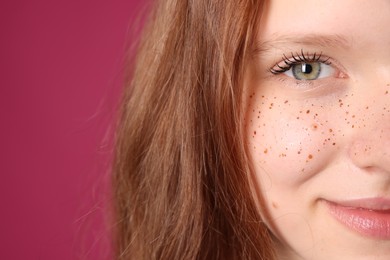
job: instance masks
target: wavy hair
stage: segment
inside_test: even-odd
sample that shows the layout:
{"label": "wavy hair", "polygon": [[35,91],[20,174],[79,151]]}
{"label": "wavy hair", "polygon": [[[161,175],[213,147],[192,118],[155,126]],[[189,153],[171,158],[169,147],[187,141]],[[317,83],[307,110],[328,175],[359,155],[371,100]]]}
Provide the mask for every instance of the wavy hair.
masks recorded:
{"label": "wavy hair", "polygon": [[253,177],[247,154],[243,122],[243,74],[252,46],[263,6],[263,1],[249,0],[167,0],[156,2],[140,40],[131,80],[127,86],[122,102],[121,115],[116,136],[113,183],[116,228],[115,235],[115,259],[273,259],[274,255],[271,236],[259,213],[251,184]]}

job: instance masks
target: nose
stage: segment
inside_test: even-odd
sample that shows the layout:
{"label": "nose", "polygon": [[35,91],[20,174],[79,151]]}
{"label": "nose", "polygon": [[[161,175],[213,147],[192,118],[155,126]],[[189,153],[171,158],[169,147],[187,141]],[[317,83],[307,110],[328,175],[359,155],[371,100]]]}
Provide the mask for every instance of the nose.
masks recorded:
{"label": "nose", "polygon": [[[351,159],[356,166],[372,171],[377,171],[390,173],[390,94],[388,90],[384,89],[382,94],[373,94],[366,96],[363,100],[368,103],[360,102],[359,125],[353,132],[348,151]],[[369,103],[368,100],[372,100]]]}
{"label": "nose", "polygon": [[381,134],[377,133],[373,133],[370,137],[361,137],[353,141],[350,147],[349,151],[350,157],[356,166],[370,170],[373,169],[390,173],[390,149],[389,132]]}

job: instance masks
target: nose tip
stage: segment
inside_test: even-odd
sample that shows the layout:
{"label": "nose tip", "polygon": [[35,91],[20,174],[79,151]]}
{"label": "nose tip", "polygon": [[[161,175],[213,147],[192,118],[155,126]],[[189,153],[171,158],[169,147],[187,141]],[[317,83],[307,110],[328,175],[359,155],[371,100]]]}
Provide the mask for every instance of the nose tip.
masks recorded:
{"label": "nose tip", "polygon": [[390,131],[385,134],[380,134],[374,133],[370,135],[364,137],[360,136],[354,140],[351,144],[349,148],[349,155],[354,164],[360,168],[369,169],[375,169],[379,171],[383,171],[390,174]]}

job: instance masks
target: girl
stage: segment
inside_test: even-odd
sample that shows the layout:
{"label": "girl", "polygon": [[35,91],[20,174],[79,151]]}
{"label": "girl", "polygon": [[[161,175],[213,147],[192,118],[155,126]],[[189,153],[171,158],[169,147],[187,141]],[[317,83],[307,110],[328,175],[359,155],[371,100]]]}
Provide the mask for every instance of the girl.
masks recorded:
{"label": "girl", "polygon": [[231,1],[221,0],[167,0],[158,2],[143,35],[131,83],[123,99],[122,116],[118,129],[114,182],[117,224],[116,259],[390,259],[390,93],[390,2],[386,0],[367,1],[361,0],[274,0],[270,1],[240,0]]}

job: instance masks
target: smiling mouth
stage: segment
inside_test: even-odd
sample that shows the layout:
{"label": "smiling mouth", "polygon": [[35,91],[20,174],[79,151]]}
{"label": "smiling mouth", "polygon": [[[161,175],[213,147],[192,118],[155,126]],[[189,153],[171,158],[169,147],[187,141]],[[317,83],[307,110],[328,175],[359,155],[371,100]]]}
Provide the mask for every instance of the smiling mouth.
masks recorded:
{"label": "smiling mouth", "polygon": [[369,199],[363,199],[337,202],[325,201],[328,207],[330,214],[338,221],[345,226],[365,236],[383,240],[390,240],[390,199],[376,198],[371,198]]}

